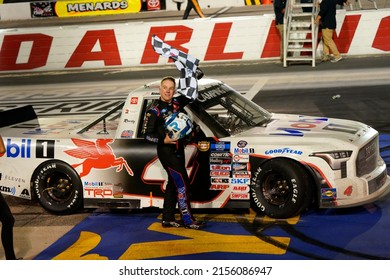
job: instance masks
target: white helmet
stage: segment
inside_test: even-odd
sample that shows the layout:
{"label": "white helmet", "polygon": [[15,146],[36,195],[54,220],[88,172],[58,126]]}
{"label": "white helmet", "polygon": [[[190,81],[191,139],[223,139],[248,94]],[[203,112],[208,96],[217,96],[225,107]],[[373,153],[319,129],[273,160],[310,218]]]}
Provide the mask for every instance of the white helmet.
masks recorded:
{"label": "white helmet", "polygon": [[169,116],[165,119],[165,127],[168,132],[168,136],[172,139],[178,140],[183,138],[191,133],[193,127],[193,123],[191,119],[185,114],[181,112],[177,113],[175,113]]}

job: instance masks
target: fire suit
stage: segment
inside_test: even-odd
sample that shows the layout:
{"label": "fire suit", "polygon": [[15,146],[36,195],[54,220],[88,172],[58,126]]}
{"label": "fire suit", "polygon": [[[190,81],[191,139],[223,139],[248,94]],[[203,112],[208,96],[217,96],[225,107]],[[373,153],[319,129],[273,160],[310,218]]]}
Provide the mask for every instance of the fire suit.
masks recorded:
{"label": "fire suit", "polygon": [[188,196],[188,189],[190,184],[185,165],[184,144],[184,139],[178,140],[176,145],[168,144],[164,144],[164,139],[166,135],[165,126],[165,119],[168,115],[182,111],[183,107],[187,105],[191,100],[182,95],[174,97],[170,103],[165,102],[160,99],[146,114],[146,118],[144,124],[144,138],[148,141],[157,144],[157,154],[161,163],[168,175],[168,182],[165,191],[163,209],[163,221],[171,222],[175,220],[175,214],[176,204],[178,204],[181,217],[185,225],[193,224],[194,220],[191,213],[190,204]]}

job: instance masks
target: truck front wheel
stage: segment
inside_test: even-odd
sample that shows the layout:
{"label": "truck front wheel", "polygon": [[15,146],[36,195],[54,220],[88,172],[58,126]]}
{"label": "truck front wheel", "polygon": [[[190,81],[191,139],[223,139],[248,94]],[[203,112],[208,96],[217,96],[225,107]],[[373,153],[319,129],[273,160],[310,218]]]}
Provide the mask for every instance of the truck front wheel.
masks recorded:
{"label": "truck front wheel", "polygon": [[304,168],[301,164],[289,159],[276,158],[268,161],[254,170],[254,174],[252,174],[251,195],[255,210],[273,218],[283,219],[295,216],[299,214],[310,205],[313,197],[313,179]]}
{"label": "truck front wheel", "polygon": [[83,205],[83,192],[81,180],[77,172],[70,166],[64,162],[56,160],[50,160],[40,165],[36,170],[32,178],[32,189],[42,207],[49,212],[56,214],[71,214],[78,210]]}

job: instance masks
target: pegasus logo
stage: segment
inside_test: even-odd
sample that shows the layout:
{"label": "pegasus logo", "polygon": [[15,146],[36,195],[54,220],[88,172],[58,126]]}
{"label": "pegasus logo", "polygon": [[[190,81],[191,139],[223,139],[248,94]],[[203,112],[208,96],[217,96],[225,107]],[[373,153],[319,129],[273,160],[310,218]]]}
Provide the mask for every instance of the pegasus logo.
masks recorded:
{"label": "pegasus logo", "polygon": [[132,170],[128,165],[125,159],[122,157],[117,158],[114,153],[112,149],[108,144],[113,142],[113,139],[97,139],[96,143],[92,141],[77,139],[72,138],[73,143],[78,147],[70,150],[63,151],[67,154],[75,158],[84,159],[84,161],[78,164],[73,164],[72,167],[77,168],[78,166],[82,166],[82,172],[80,173],[80,177],[83,177],[89,174],[92,168],[105,169],[113,167],[117,167],[116,171],[120,172],[124,166],[130,176],[133,176],[134,174]]}

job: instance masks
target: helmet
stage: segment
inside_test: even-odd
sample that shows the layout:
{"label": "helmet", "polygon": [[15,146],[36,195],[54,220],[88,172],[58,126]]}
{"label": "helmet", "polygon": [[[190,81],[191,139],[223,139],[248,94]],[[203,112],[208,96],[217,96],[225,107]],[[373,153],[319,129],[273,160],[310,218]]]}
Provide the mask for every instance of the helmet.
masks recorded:
{"label": "helmet", "polygon": [[185,114],[181,112],[177,113],[175,113],[168,116],[165,120],[165,127],[168,132],[168,136],[172,139],[178,140],[183,138],[189,134],[191,133],[193,126],[192,120]]}

